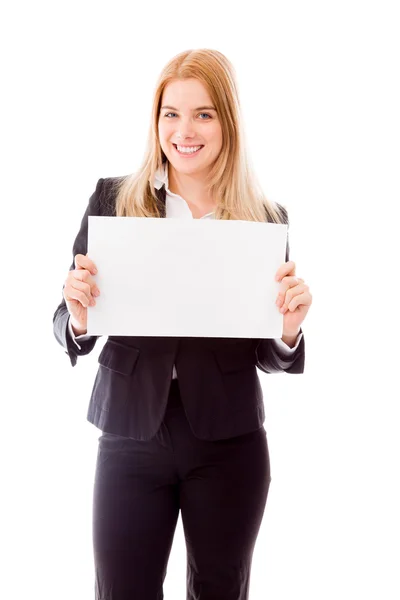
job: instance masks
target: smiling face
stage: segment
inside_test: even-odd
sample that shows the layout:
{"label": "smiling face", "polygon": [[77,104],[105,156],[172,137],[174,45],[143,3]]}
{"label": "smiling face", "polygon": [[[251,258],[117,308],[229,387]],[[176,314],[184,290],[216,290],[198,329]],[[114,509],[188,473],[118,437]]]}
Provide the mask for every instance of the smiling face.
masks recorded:
{"label": "smiling face", "polygon": [[[196,79],[191,78],[186,80],[175,80],[169,83],[165,88],[162,96],[158,127],[160,142],[163,151],[171,165],[178,173],[192,175],[207,172],[217,158],[222,148],[222,130],[216,110],[206,89],[202,83]],[[181,154],[175,146],[203,147],[193,154]]]}

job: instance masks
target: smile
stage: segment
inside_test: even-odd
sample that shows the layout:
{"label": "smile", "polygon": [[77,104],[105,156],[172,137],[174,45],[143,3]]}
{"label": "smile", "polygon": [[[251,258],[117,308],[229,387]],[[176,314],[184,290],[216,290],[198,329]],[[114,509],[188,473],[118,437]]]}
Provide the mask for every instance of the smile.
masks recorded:
{"label": "smile", "polygon": [[191,150],[184,152],[179,151],[176,144],[173,144],[175,150],[179,156],[187,158],[195,156],[197,156],[201,150],[204,146],[200,146],[197,151],[191,151]]}

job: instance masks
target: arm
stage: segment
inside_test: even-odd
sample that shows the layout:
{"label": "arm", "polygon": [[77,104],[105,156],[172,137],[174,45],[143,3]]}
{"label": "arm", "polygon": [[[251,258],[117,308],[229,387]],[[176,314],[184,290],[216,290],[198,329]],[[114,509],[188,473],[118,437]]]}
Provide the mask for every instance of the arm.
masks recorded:
{"label": "arm", "polygon": [[274,338],[274,342],[278,350],[279,350],[283,353],[284,351],[286,355],[292,354],[297,348],[302,338],[303,333],[299,331],[299,333],[294,337],[292,341],[284,337],[280,338]]}
{"label": "arm", "polygon": [[[304,334],[301,328],[300,329],[297,338],[293,341],[284,337],[281,339],[261,339],[256,347],[257,367],[264,372],[269,373],[285,372],[298,374],[304,372],[305,352]],[[283,218],[283,222],[289,226],[288,214],[284,206],[278,205],[281,211]],[[289,243],[289,235],[287,235],[286,253],[285,262],[289,262],[289,254],[290,250]]]}
{"label": "arm", "polygon": [[[72,366],[75,366],[78,356],[88,354],[93,348],[99,336],[86,336],[86,339],[80,340],[80,346],[74,340],[76,336],[71,336],[71,330],[69,326],[69,314],[64,297],[63,297],[53,316],[53,330],[55,338],[69,356]],[[104,179],[98,179],[95,191],[91,196],[81,222],[80,228],[73,245],[73,260],[69,270],[75,269],[74,257],[78,254],[87,254],[88,215],[101,215],[100,204],[100,197],[102,192]]]}
{"label": "arm", "polygon": [[68,332],[71,338],[79,349],[81,349],[81,345],[79,345],[78,341],[81,342],[88,340],[90,340],[91,336],[87,334],[77,335],[76,336],[74,332],[71,323],[71,319],[69,316],[68,323]]}
{"label": "arm", "polygon": [[284,343],[280,340],[272,339],[261,339],[256,347],[257,367],[265,373],[271,373],[284,372],[298,374],[304,372],[305,354],[304,334],[301,328],[294,349],[284,350],[281,349],[279,342]]}

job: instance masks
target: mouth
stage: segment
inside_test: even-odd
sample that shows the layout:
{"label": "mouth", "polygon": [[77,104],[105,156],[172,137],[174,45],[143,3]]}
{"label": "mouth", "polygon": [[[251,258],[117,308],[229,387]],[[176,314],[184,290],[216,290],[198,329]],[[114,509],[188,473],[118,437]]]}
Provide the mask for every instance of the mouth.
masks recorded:
{"label": "mouth", "polygon": [[179,151],[176,144],[173,144],[175,151],[180,157],[186,158],[190,158],[198,155],[201,151],[204,146],[203,144],[197,151],[193,152],[188,152],[184,153]]}

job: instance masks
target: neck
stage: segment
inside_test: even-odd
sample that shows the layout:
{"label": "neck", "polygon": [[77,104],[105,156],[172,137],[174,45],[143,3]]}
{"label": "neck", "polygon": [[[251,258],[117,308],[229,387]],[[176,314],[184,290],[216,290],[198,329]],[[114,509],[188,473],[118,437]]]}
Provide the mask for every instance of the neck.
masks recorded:
{"label": "neck", "polygon": [[168,187],[171,192],[179,195],[183,198],[190,204],[197,207],[212,207],[215,205],[210,194],[208,193],[204,184],[204,176],[201,172],[195,175],[189,175],[178,173],[168,162]]}

